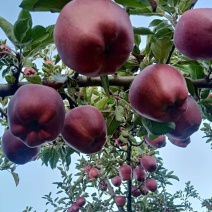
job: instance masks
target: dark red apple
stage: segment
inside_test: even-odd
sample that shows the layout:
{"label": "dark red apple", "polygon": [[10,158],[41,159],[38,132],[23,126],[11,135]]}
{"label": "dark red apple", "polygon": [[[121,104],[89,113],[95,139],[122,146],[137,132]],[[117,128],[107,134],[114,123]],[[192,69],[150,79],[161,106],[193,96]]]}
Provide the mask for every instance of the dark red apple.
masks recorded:
{"label": "dark red apple", "polygon": [[153,172],[157,170],[157,162],[154,156],[150,156],[147,155],[143,156],[143,157],[139,159],[140,163],[140,164],[144,169],[145,170],[149,172]]}
{"label": "dark red apple", "polygon": [[140,187],[141,193],[142,195],[146,195],[150,192],[149,191],[145,185],[146,184],[142,184]]}
{"label": "dark red apple", "polygon": [[36,72],[35,69],[34,69],[30,67],[26,67],[24,70],[24,74],[28,76],[32,76],[35,75]]}
{"label": "dark red apple", "polygon": [[187,105],[188,103],[188,107],[187,109],[183,114],[175,123],[176,126],[174,130],[166,134],[169,138],[182,139],[184,140],[191,136],[194,132],[198,131],[199,128],[202,120],[202,116],[198,105],[194,99],[190,96],[189,95]]}
{"label": "dark red apple", "polygon": [[145,140],[147,144],[148,144],[152,147],[157,148],[161,148],[166,146],[166,139],[165,135],[161,135],[156,138],[152,140],[147,136],[144,137]]}
{"label": "dark red apple", "polygon": [[125,205],[126,201],[126,197],[122,196],[115,196],[115,202],[118,208],[119,207],[123,207]]}
{"label": "dark red apple", "polygon": [[43,85],[33,84],[27,84],[20,87],[13,96],[9,102],[7,114],[8,114],[8,123],[11,133],[15,136],[22,140],[27,146],[31,147],[35,147],[40,145],[48,141],[52,141],[56,139],[61,132],[64,124],[65,116],[65,109],[63,101],[59,93],[52,88]]}
{"label": "dark red apple", "polygon": [[136,180],[140,182],[144,182],[144,181],[146,177],[146,173],[143,168],[142,168],[138,166],[134,168],[133,172],[133,176],[135,179]]}
{"label": "dark red apple", "polygon": [[148,66],[141,71],[135,78],[132,83],[129,90],[129,101],[133,109],[140,115],[146,118],[159,122],[174,122],[178,120],[182,114],[186,111],[187,107],[187,103],[188,91],[185,79],[181,73],[175,68],[169,65],[163,64],[154,64]]}
{"label": "dark red apple", "polygon": [[111,183],[116,187],[119,187],[121,185],[122,181],[120,176],[116,176],[111,179]]}
{"label": "dark red apple", "polygon": [[99,177],[100,174],[98,169],[94,167],[92,167],[88,173],[88,177],[91,179],[95,179]]}
{"label": "dark red apple", "polygon": [[76,199],[76,203],[79,207],[83,207],[86,203],[86,199],[83,197],[79,197]]}
{"label": "dark red apple", "polygon": [[131,193],[133,197],[137,197],[141,195],[142,193],[140,189],[141,188],[135,187],[137,186],[132,186],[131,189]]}
{"label": "dark red apple", "polygon": [[4,133],[2,138],[1,147],[3,153],[6,158],[10,161],[16,164],[25,164],[30,161],[34,159],[38,154],[40,150],[40,147],[30,148],[24,144],[21,140],[16,137],[12,135],[9,129],[6,129]]}
{"label": "dark red apple", "polygon": [[191,140],[189,136],[188,138],[184,139],[178,139],[172,138],[168,138],[170,142],[176,146],[184,148],[188,146],[189,143],[190,145]]}
{"label": "dark red apple", "polygon": [[145,181],[145,185],[148,190],[152,192],[155,192],[157,190],[158,184],[157,186],[157,182],[154,178],[150,178]]}
{"label": "dark red apple", "polygon": [[70,110],[70,111],[66,113],[64,125],[64,127],[61,134],[67,144],[76,150],[82,153],[89,154],[95,153],[101,150],[103,147],[106,141],[106,136],[107,132],[106,125],[104,118],[101,112],[96,108],[92,106],[88,105],[83,105]]}
{"label": "dark red apple", "polygon": [[69,209],[68,208],[67,212],[79,212],[80,208],[78,204],[77,203],[73,203]]}
{"label": "dark red apple", "polygon": [[122,142],[118,137],[116,140],[115,138],[115,143],[119,146],[121,147],[126,145],[126,143]]}
{"label": "dark red apple", "polygon": [[11,54],[11,48],[8,46],[4,44],[5,45],[1,44],[3,45],[0,45],[0,59],[4,57],[6,57]]}
{"label": "dark red apple", "polygon": [[132,170],[131,166],[127,164],[124,164],[120,166],[119,169],[119,176],[120,176],[122,181],[127,181],[132,179]]}
{"label": "dark red apple", "polygon": [[108,187],[107,183],[103,180],[101,180],[98,185],[99,189],[102,191],[106,191]]}
{"label": "dark red apple", "polygon": [[176,26],[174,34],[174,44],[177,49],[185,56],[195,60],[211,60],[212,58],[212,29],[211,31],[212,25],[212,8],[197,8],[195,9],[189,10],[183,13]]}
{"label": "dark red apple", "polygon": [[63,62],[69,67],[79,73],[91,77],[101,76],[108,74],[112,74],[116,72],[118,68],[122,66],[128,58],[133,48],[134,38],[133,29],[128,15],[124,9],[114,2],[110,0],[74,0],[65,5],[65,6],[61,11],[55,26],[54,33],[54,40],[59,54]]}

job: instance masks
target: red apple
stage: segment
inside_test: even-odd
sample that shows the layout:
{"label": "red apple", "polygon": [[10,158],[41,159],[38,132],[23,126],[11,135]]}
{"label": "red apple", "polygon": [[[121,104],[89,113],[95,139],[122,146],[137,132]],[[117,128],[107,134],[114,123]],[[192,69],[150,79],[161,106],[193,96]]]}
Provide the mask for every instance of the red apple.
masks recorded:
{"label": "red apple", "polygon": [[79,197],[76,199],[76,203],[79,207],[83,207],[86,203],[86,199],[83,197]]}
{"label": "red apple", "polygon": [[119,207],[123,207],[125,205],[126,201],[126,197],[122,196],[115,196],[115,202],[118,208]]}
{"label": "red apple", "polygon": [[59,54],[63,62],[69,67],[79,73],[91,77],[95,77],[115,73],[118,68],[122,66],[128,58],[133,48],[134,42],[134,38],[133,29],[128,15],[124,9],[114,2],[110,0],[74,0],[65,5],[61,11],[55,26],[54,33],[54,40]]}
{"label": "red apple", "polygon": [[134,168],[133,172],[133,176],[135,179],[136,180],[140,182],[144,182],[144,181],[146,177],[146,173],[143,168],[142,168],[138,166]]}
{"label": "red apple", "polygon": [[38,154],[40,150],[40,147],[30,148],[24,144],[21,140],[16,137],[12,135],[9,129],[6,129],[4,133],[2,138],[1,147],[3,153],[6,158],[10,161],[17,164],[25,164],[30,161],[34,159]]}
{"label": "red apple", "polygon": [[32,76],[35,75],[36,72],[35,69],[34,69],[30,67],[26,67],[24,70],[24,74],[28,76]]}
{"label": "red apple", "polygon": [[95,179],[99,177],[100,174],[98,169],[94,167],[92,167],[88,173],[88,177],[91,179]]}
{"label": "red apple", "polygon": [[1,45],[0,46],[0,59],[4,57],[6,57],[11,54],[11,48],[8,46],[4,44],[3,44]]}
{"label": "red apple", "polygon": [[78,151],[82,153],[89,154],[95,153],[101,150],[103,147],[106,141],[106,136],[107,132],[106,125],[104,118],[101,112],[96,108],[92,106],[88,105],[83,105],[70,110],[70,111],[66,113],[64,127],[61,134],[66,143],[73,148]]}
{"label": "red apple", "polygon": [[35,147],[40,145],[48,141],[52,141],[56,139],[61,132],[64,124],[65,116],[65,109],[63,101],[59,93],[52,88],[43,85],[33,84],[27,84],[20,87],[13,96],[9,102],[7,114],[8,114],[8,123],[11,133],[15,136],[22,140],[27,146],[31,147]]}
{"label": "red apple", "polygon": [[121,178],[120,176],[116,176],[111,179],[111,183],[116,187],[119,187],[121,184],[122,183]]}
{"label": "red apple", "polygon": [[188,91],[185,79],[181,73],[175,68],[169,65],[163,64],[154,64],[148,66],[141,71],[135,78],[132,83],[129,90],[129,101],[133,109],[140,115],[146,118],[159,122],[174,122],[178,120],[182,114],[186,111],[187,107],[187,103]]}
{"label": "red apple", "polygon": [[102,191],[106,191],[108,187],[107,183],[103,180],[101,180],[98,185],[99,189]]}
{"label": "red apple", "polygon": [[149,191],[145,185],[143,183],[140,187],[141,193],[142,195],[146,195],[150,192]]}
{"label": "red apple", "polygon": [[187,147],[190,142],[191,142],[190,137],[189,138],[183,139],[168,138],[170,142],[176,146],[184,148]]}
{"label": "red apple", "polygon": [[156,138],[152,140],[147,136],[144,137],[145,140],[147,144],[148,144],[152,147],[157,148],[161,148],[166,146],[166,137],[163,135],[161,135]]}
{"label": "red apple", "polygon": [[157,170],[157,162],[154,156],[150,156],[147,155],[143,156],[143,157],[139,159],[140,163],[140,164],[144,169],[145,170],[149,172],[153,172]]}
{"label": "red apple", "polygon": [[126,145],[126,143],[122,142],[118,137],[116,140],[115,138],[115,143],[119,146],[121,147]]}
{"label": "red apple", "polygon": [[78,204],[77,203],[73,203],[69,209],[68,208],[67,212],[79,212],[79,208],[80,209]]}
{"label": "red apple", "polygon": [[133,197],[137,197],[141,195],[142,193],[140,189],[141,188],[135,187],[137,186],[132,186],[131,189],[131,193]]}
{"label": "red apple", "polygon": [[127,164],[124,164],[120,166],[119,169],[119,176],[120,176],[122,181],[127,181],[132,179],[132,170],[131,166]]}
{"label": "red apple", "polygon": [[155,192],[157,190],[158,184],[157,186],[157,182],[154,178],[150,178],[146,180],[145,183],[146,188],[150,191]]}
{"label": "red apple", "polygon": [[177,49],[184,55],[194,60],[211,60],[212,58],[212,29],[211,31],[212,23],[212,8],[197,8],[195,9],[189,10],[183,13],[176,26],[174,34],[174,44]]}
{"label": "red apple", "polygon": [[84,169],[86,173],[88,173],[92,167],[92,165],[86,165]]}

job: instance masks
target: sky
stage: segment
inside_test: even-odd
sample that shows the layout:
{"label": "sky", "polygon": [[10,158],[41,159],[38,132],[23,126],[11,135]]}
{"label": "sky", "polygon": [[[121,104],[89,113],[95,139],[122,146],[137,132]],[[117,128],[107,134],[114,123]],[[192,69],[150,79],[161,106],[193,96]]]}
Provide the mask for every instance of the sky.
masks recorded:
{"label": "sky", "polygon": [[[22,212],[27,206],[31,206],[38,212],[44,212],[48,207],[50,212],[54,209],[45,205],[46,202],[41,197],[50,192],[57,193],[56,186],[51,183],[53,182],[60,181],[61,177],[58,171],[42,166],[40,161],[34,161],[18,167],[16,171],[18,172],[20,179],[20,184],[16,187],[11,174],[6,171],[0,171],[0,211],[5,212]],[[166,147],[159,149],[160,155],[163,159],[165,168],[171,171],[180,178],[180,182],[173,181],[174,186],[169,187],[170,193],[185,188],[185,182],[191,181],[195,188],[202,198],[208,198],[212,197],[211,187],[212,189],[212,168],[211,164],[212,158],[212,151],[209,145],[205,143],[204,135],[200,130],[191,136],[191,142],[185,149],[183,148],[177,147],[168,142],[167,143]],[[13,24],[15,22],[21,9],[18,7],[22,0],[8,0],[1,2],[0,15]],[[44,13],[31,13],[34,25],[39,25],[47,26],[56,22],[58,14]],[[134,26],[142,26],[147,27],[150,19],[142,16],[132,17],[132,22]],[[204,8],[202,7],[212,8],[212,0],[199,0],[195,7]],[[199,201],[194,201],[194,209],[199,212],[205,212],[200,206]],[[70,169],[74,171],[74,164],[76,160],[75,154],[72,158],[72,162]],[[1,29],[0,30],[0,39],[4,39],[6,38]],[[0,78],[0,83],[4,82],[2,78]],[[4,132],[0,129],[0,136]]]}

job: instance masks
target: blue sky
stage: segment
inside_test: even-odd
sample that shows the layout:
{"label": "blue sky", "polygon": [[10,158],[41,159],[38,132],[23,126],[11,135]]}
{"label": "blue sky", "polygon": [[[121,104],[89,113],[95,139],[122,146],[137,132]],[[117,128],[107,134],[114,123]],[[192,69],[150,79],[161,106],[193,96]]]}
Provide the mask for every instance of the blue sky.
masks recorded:
{"label": "blue sky", "polygon": [[[41,166],[41,161],[36,161],[17,168],[20,178],[20,183],[18,187],[16,187],[11,175],[11,174],[6,171],[0,171],[0,211],[7,212],[21,212],[28,206],[32,206],[38,212],[42,212],[46,209],[45,202],[41,197],[51,191],[56,192],[56,187],[52,183],[61,179],[59,173],[55,170]],[[212,186],[212,169],[211,165],[212,157],[212,151],[209,145],[205,143],[205,139],[201,138],[205,135],[200,131],[199,131],[191,136],[192,141],[191,144],[185,149],[174,146],[168,142],[167,147],[160,149],[160,154],[164,161],[164,165],[167,169],[175,171],[173,173],[180,178],[180,182],[173,181],[174,185],[168,189],[170,192],[184,188],[186,182],[190,180],[203,199],[204,198],[210,198],[212,194],[211,190]],[[18,6],[22,1],[7,0],[1,2],[0,15],[12,23],[15,22],[20,11]],[[44,13],[32,13],[33,21],[35,25],[40,24],[46,26],[55,23],[58,14]],[[132,19],[134,26],[148,26],[149,18],[138,16]],[[208,7],[212,8],[212,1],[206,0],[199,0],[195,7]],[[194,201],[195,209],[199,212],[203,212],[198,201]],[[77,157],[73,157],[72,160],[73,163],[69,169],[74,171],[74,164]],[[5,36],[0,28],[0,39],[5,39]],[[51,207],[49,211],[54,211]],[[1,78],[0,82],[4,82]]]}

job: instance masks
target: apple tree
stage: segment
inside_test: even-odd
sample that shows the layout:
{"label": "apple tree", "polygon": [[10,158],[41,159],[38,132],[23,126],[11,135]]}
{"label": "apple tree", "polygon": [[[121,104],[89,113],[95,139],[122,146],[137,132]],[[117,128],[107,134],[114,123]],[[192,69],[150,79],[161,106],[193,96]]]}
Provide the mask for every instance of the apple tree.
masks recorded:
{"label": "apple tree", "polygon": [[[172,170],[167,170],[160,155],[160,148],[165,148],[167,141],[183,149],[192,142],[190,136],[199,130],[201,122],[208,143],[212,141],[211,115],[212,101],[210,91],[212,87],[211,78],[212,64],[212,30],[212,8],[195,9],[196,0],[132,0],[128,1],[122,0],[72,0],[54,1],[40,0],[23,0],[20,5],[22,9],[15,23],[11,23],[0,16],[0,26],[8,39],[0,41],[0,70],[5,83],[0,85],[0,121],[5,130],[1,138],[0,171],[8,170],[13,176],[17,185],[19,181],[17,166],[37,160],[48,167],[59,170],[61,174],[61,181],[54,183],[58,190],[55,199],[50,193],[43,196],[47,204],[51,205],[54,211],[82,211],[157,212],[194,211],[190,202],[191,198],[198,199],[206,210],[212,211],[212,199],[202,199],[190,182],[186,182],[185,189],[170,194],[166,188],[179,179]],[[47,27],[33,24],[31,12],[58,12],[57,22]],[[152,20],[148,27],[133,27],[132,16],[149,16]],[[75,171],[69,169],[73,154],[77,155]],[[146,44],[141,43],[141,36],[146,36]],[[23,212],[34,211],[29,205]]]}

